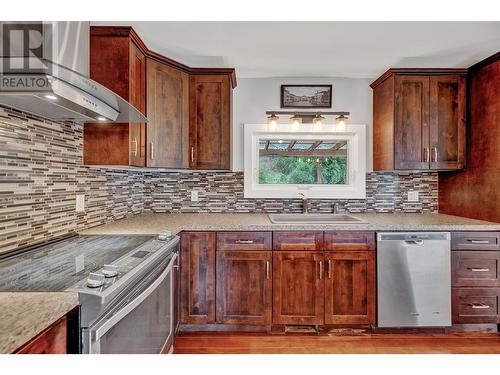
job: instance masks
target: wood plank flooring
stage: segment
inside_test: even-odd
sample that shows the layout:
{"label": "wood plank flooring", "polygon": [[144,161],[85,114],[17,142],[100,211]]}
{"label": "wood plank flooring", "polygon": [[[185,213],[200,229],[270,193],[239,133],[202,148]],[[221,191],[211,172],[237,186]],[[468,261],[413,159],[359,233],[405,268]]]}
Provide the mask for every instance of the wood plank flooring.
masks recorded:
{"label": "wood plank flooring", "polygon": [[414,334],[404,334],[370,333],[355,335],[324,334],[320,335],[300,334],[274,335],[263,333],[180,332],[174,344],[174,353],[183,354],[428,354],[500,354],[500,335],[495,333]]}

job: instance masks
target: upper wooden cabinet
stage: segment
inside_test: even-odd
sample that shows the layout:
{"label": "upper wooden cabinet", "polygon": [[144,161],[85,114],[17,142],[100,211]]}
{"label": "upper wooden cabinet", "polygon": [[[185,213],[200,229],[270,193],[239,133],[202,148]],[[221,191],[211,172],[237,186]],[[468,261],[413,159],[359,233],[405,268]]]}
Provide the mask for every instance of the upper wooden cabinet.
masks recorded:
{"label": "upper wooden cabinet", "polygon": [[147,127],[148,149],[147,166],[152,167],[189,168],[188,158],[189,126],[188,120],[189,90],[189,81],[188,74],[166,64],[147,58],[147,109],[148,123]]}
{"label": "upper wooden cabinet", "polygon": [[190,168],[195,169],[220,169],[227,170],[231,169],[232,154],[231,150],[232,128],[232,89],[228,75],[191,75],[190,81]]}
{"label": "upper wooden cabinet", "polygon": [[192,68],[149,50],[143,43],[131,27],[113,27],[99,26],[91,28],[91,53],[90,76],[128,101],[147,116],[148,124],[86,124],[84,130],[84,163],[91,165],[126,165],[171,168],[212,169],[231,170],[232,120],[232,90],[236,85],[235,71],[231,68]]}
{"label": "upper wooden cabinet", "polygon": [[372,84],[373,92],[373,153],[374,170],[453,170],[465,168],[465,84],[466,69],[391,69]]}
{"label": "upper wooden cabinet", "polygon": [[[91,27],[90,50],[90,78],[102,84],[129,102],[142,113],[146,115],[146,87],[145,76],[146,72],[145,47],[131,28],[97,27]],[[84,163],[90,165],[123,165],[146,166],[146,141],[145,124],[139,123],[107,124],[89,123],[84,125]]]}

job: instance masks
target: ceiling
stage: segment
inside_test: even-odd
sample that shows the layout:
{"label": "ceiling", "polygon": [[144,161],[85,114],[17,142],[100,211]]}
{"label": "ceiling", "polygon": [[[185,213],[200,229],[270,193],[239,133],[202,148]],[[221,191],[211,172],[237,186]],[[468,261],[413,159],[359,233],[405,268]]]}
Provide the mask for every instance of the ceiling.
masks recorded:
{"label": "ceiling", "polygon": [[92,25],[131,25],[150,49],[191,66],[198,67],[235,67],[238,78],[263,77],[332,77],[375,78],[389,68],[418,67],[468,67],[500,50],[500,22],[125,22],[93,22]]}

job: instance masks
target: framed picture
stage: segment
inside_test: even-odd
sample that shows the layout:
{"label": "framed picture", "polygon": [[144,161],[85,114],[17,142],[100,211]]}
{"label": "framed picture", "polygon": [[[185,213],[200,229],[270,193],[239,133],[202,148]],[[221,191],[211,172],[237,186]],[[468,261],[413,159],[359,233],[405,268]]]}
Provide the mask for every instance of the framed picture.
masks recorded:
{"label": "framed picture", "polygon": [[281,85],[281,108],[332,108],[332,85]]}

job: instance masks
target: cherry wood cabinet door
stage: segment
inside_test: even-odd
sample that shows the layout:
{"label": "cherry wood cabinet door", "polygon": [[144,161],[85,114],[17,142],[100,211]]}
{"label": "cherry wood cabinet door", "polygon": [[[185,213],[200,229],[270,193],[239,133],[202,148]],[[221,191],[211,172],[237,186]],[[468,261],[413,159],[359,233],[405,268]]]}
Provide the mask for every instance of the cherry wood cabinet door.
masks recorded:
{"label": "cherry wood cabinet door", "polygon": [[[129,102],[137,109],[144,114],[146,114],[146,62],[144,54],[140,51],[134,43],[131,43],[130,48],[129,88],[130,92]],[[130,165],[137,166],[146,166],[146,128],[144,123],[130,123],[129,138],[130,136]]]}
{"label": "cherry wood cabinet door", "polygon": [[323,324],[324,312],[324,257],[323,253],[313,252],[283,252],[273,252],[273,324],[300,324],[319,325]]}
{"label": "cherry wood cabinet door", "polygon": [[230,324],[270,325],[272,314],[272,251],[218,251],[217,256],[217,288],[217,323]]}
{"label": "cherry wood cabinet door", "polygon": [[325,252],[325,324],[359,324],[366,325],[375,323],[376,286],[375,269],[375,251],[354,251],[352,252]]}
{"label": "cherry wood cabinet door", "polygon": [[465,110],[466,104],[465,91],[465,77],[457,76],[430,76],[430,168],[439,170],[448,169],[461,169],[465,167],[465,138],[466,134],[465,119]]}
{"label": "cherry wood cabinet door", "polygon": [[412,170],[429,169],[430,154],[429,141],[429,76],[403,75],[397,75],[395,81],[395,169],[405,169]]}
{"label": "cherry wood cabinet door", "polygon": [[147,164],[150,167],[188,168],[189,126],[188,120],[189,112],[189,83],[188,74],[170,66],[148,58],[147,63],[147,111],[148,123],[147,128],[148,150]]}
{"label": "cherry wood cabinet door", "polygon": [[15,353],[19,354],[67,354],[67,318],[64,316],[22,347]]}
{"label": "cherry wood cabinet door", "polygon": [[181,258],[180,262],[181,268],[181,322],[193,324],[211,323],[215,323],[215,232],[183,232],[181,236]]}
{"label": "cherry wood cabinet door", "polygon": [[227,170],[231,169],[232,95],[232,90],[228,75],[190,75],[190,104],[189,108],[190,136],[190,167],[194,169],[218,169]]}

